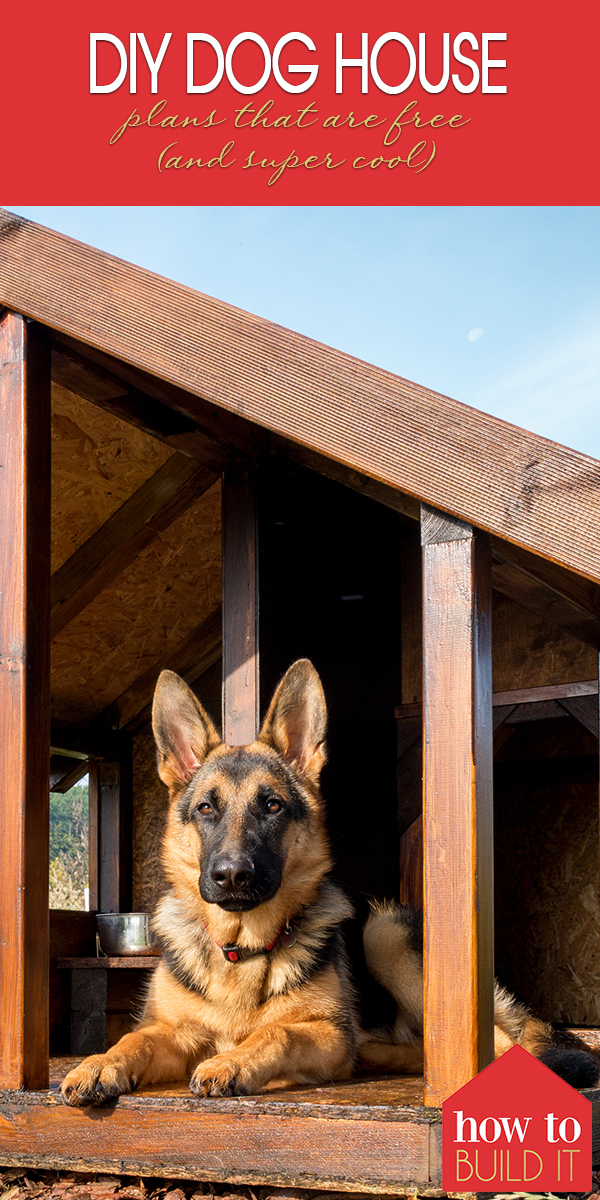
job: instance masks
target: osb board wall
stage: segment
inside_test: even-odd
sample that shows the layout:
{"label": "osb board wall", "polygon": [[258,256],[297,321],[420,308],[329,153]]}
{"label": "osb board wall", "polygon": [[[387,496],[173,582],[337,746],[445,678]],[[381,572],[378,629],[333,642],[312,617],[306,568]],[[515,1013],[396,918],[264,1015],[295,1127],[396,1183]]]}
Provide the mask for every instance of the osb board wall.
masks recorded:
{"label": "osb board wall", "polygon": [[52,491],[51,514],[51,570],[55,570],[113,514],[173,453],[167,446],[58,385],[52,383]]}
{"label": "osb board wall", "polygon": [[[499,978],[546,1020],[583,1026],[600,1024],[600,886],[598,856],[598,761],[595,740],[569,720],[545,722],[517,729],[505,747],[512,754],[495,768],[496,971]],[[576,735],[570,747],[569,729]],[[583,757],[565,757],[570,751]]]}
{"label": "osb board wall", "polygon": [[158,776],[156,768],[156,755],[153,738],[149,735],[138,735],[133,738],[133,860],[132,897],[133,911],[152,912],[159,897],[163,886],[160,851],[168,807],[168,793]]}
{"label": "osb board wall", "polygon": [[[492,591],[492,643],[494,692],[597,678],[598,672],[597,652],[562,629],[549,624],[539,615],[498,592]],[[420,547],[408,538],[403,547],[401,597],[402,659],[402,703],[412,703],[422,697],[422,626],[420,594]]]}
{"label": "osb board wall", "polygon": [[498,691],[591,679],[598,676],[598,652],[565,631],[548,624],[541,616],[494,591],[493,598],[492,642],[493,648],[493,690]]}
{"label": "osb board wall", "polygon": [[110,587],[106,588],[52,643],[51,704],[53,716],[86,723],[105,708],[170,647],[174,647],[209,614],[220,600],[221,582],[220,484],[217,483],[175,522],[152,542]]}

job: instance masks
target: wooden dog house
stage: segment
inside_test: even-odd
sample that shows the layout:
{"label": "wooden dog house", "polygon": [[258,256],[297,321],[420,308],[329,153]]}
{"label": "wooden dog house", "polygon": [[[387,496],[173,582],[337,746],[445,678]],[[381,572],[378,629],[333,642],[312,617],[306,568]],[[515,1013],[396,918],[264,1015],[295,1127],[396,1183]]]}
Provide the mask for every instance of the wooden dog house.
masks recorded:
{"label": "wooden dog house", "polygon": [[[391,1192],[439,1187],[440,1103],[492,1059],[495,843],[497,960],[504,981],[547,1018],[590,1029],[600,1024],[597,762],[600,578],[598,462],[270,323],[2,211],[0,215],[0,647],[0,821],[0,1163],[56,1166],[243,1182]],[[157,885],[157,835],[163,802],[153,771],[148,729],[149,705],[158,670],[168,666],[185,676],[214,715],[222,691],[224,737],[236,745],[250,741],[278,674],[300,653],[313,656],[331,701],[331,760],[325,785],[341,876],[367,890],[419,900],[424,862],[426,1077],[267,1092],[259,1097],[199,1102],[180,1086],[132,1094],[108,1110],[77,1111],[61,1106],[55,1088],[64,1064],[50,1057],[50,1046],[65,1054],[66,968],[93,954],[93,913],[53,913],[48,927],[48,760],[53,780],[75,778],[82,762],[92,764],[90,908],[115,911],[148,906]],[[496,754],[496,838],[492,803],[494,750]]]}

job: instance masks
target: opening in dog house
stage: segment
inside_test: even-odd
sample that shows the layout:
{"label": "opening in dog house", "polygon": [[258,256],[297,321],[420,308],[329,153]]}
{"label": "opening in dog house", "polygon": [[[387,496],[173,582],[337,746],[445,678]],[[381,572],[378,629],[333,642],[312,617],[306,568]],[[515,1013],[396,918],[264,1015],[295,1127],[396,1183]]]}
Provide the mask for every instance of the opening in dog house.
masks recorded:
{"label": "opening in dog house", "polygon": [[[85,1169],[258,1184],[401,1193],[440,1182],[440,1103],[518,1040],[568,1076],[579,1036],[576,1087],[591,1088],[598,1076],[598,686],[600,570],[596,547],[565,505],[585,464],[546,443],[537,455],[550,482],[525,504],[516,460],[537,453],[534,437],[501,422],[163,280],[161,322],[157,321],[153,277],[116,261],[115,315],[96,317],[88,280],[109,270],[104,254],[68,242],[75,282],[59,312],[47,286],[38,304],[34,271],[20,306],[2,315],[4,458],[0,495],[10,517],[0,565],[0,592],[26,599],[2,609],[3,636],[26,653],[0,701],[7,755],[26,766],[3,780],[7,835],[0,845],[2,984],[0,1066],[5,1122],[0,1160],[31,1161],[31,1118],[55,1166],[68,1162],[76,1143]],[[64,252],[63,239],[27,224],[14,265],[13,306],[27,265]],[[494,1003],[494,970],[509,994]]]}

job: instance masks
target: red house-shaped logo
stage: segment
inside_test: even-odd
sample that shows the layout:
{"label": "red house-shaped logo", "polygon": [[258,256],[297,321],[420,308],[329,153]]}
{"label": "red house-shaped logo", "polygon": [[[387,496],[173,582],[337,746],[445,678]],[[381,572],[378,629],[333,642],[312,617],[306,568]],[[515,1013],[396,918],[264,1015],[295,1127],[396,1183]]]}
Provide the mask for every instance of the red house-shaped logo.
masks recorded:
{"label": "red house-shaped logo", "polygon": [[445,1191],[532,1192],[585,1192],[591,1190],[591,1102],[522,1048],[516,1045],[443,1103],[443,1186]]}

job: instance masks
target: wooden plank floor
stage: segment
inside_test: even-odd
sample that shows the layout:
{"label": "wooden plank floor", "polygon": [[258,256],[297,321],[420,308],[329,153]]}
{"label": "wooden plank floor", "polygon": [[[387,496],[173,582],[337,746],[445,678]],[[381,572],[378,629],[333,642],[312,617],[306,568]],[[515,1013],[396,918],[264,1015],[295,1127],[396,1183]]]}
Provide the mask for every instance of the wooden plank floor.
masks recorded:
{"label": "wooden plank floor", "polygon": [[191,1095],[185,1082],[164,1088],[143,1089],[106,1108],[77,1110],[63,1106],[58,1093],[61,1078],[78,1059],[51,1059],[51,1085],[48,1092],[0,1092],[0,1164],[38,1166],[220,1181],[391,1193],[400,1193],[416,1185],[421,1193],[439,1186],[441,1167],[441,1112],[423,1107],[423,1079],[415,1078],[356,1079],[323,1087],[272,1087],[260,1096],[199,1101]]}

